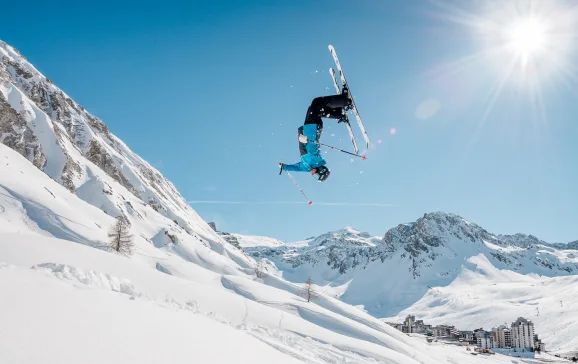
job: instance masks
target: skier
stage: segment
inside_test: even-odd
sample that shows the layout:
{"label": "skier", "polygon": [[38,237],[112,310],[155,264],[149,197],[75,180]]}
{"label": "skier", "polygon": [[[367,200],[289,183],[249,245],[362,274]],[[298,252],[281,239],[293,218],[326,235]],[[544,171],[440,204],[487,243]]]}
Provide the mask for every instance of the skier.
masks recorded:
{"label": "skier", "polygon": [[320,97],[314,98],[307,111],[306,117],[303,126],[298,127],[298,134],[300,157],[300,162],[293,164],[289,164],[279,163],[280,168],[280,172],[287,171],[310,172],[312,176],[317,175],[319,182],[323,182],[330,176],[330,171],[326,166],[326,162],[320,155],[318,142],[323,130],[323,124],[322,117],[333,119],[337,119],[338,123],[347,121],[346,111],[352,108],[352,104],[347,87],[344,87],[341,94]]}

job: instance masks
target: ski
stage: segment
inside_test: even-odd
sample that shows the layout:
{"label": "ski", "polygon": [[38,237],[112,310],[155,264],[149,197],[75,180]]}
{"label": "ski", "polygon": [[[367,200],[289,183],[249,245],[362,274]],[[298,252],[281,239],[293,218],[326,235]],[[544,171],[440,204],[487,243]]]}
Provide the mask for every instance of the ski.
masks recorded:
{"label": "ski", "polygon": [[[354,148],[355,154],[359,154],[359,150],[358,147],[349,119],[345,113],[346,119],[346,121],[345,121],[348,132],[352,143]],[[341,94],[341,91],[339,86],[337,80],[335,72],[333,68],[330,68],[330,73],[336,90],[337,94]]]}
{"label": "ski", "polygon": [[352,110],[354,113],[358,124],[361,131],[366,144],[366,148],[369,148],[370,141],[358,111],[355,104],[351,91],[347,82],[343,71],[336,53],[335,49],[332,44],[328,46],[331,53],[337,68],[339,72],[343,88],[347,88],[352,105]]}

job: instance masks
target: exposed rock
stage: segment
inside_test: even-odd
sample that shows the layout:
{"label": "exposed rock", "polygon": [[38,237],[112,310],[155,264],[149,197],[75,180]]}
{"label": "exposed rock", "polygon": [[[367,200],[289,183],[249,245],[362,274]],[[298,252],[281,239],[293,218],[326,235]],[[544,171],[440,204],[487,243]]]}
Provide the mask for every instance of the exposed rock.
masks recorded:
{"label": "exposed rock", "polygon": [[15,150],[33,163],[38,168],[42,170],[46,164],[47,159],[43,152],[42,147],[33,133],[27,125],[26,120],[8,104],[2,93],[0,93],[0,142]]}
{"label": "exposed rock", "polygon": [[90,143],[89,149],[86,155],[87,159],[89,160],[106,172],[110,176],[118,182],[124,186],[130,191],[133,189],[133,185],[128,180],[121,172],[118,168],[111,156],[102,148],[99,142],[93,139]]}

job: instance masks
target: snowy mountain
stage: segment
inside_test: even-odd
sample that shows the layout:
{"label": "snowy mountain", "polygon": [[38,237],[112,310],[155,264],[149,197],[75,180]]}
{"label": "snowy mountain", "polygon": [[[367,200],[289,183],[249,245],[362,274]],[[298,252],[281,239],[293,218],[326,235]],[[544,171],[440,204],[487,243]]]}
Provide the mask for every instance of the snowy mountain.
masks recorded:
{"label": "snowy mountain", "polygon": [[[217,235],[197,214],[169,181],[157,170],[133,152],[122,141],[112,134],[105,124],[74,101],[51,81],[39,72],[14,48],[0,41],[0,142],[20,153],[34,165],[78,197],[113,217],[123,215],[136,225],[149,225],[149,219],[159,220],[159,224],[145,227],[146,233],[136,238],[146,240],[157,247],[168,245],[187,259],[196,259],[187,246],[200,243],[209,246],[214,252],[233,258],[232,269],[249,268],[249,259]],[[77,237],[75,241],[94,245],[94,240]],[[65,232],[58,232],[55,237],[70,238]]]}
{"label": "snowy mountain", "polygon": [[578,250],[578,240],[576,241],[570,242],[565,244],[563,243],[558,243],[550,244],[551,246],[556,248],[558,249],[567,250],[569,249],[574,250]]}
{"label": "snowy mountain", "polygon": [[376,317],[392,316],[416,302],[432,287],[447,286],[456,279],[464,267],[468,267],[468,259],[482,254],[495,268],[525,274],[532,274],[551,277],[578,274],[578,251],[557,249],[530,235],[498,235],[490,233],[481,227],[455,214],[437,212],[425,214],[414,222],[401,224],[391,229],[382,237],[373,237],[350,228],[332,232],[304,242],[290,243],[275,247],[254,247],[244,249],[248,254],[258,259],[265,258],[278,268],[285,279],[296,282],[303,282],[310,274],[314,282],[337,294],[345,302],[360,306]]}
{"label": "snowy mountain", "polygon": [[[13,47],[0,43],[0,286],[0,363],[7,363],[182,363],[361,363],[511,363],[511,358],[502,356],[472,357],[464,348],[450,347],[407,336],[372,316],[335,298],[316,292],[311,302],[303,297],[304,285],[290,282],[274,274],[257,274],[260,264],[225,240],[226,234],[216,232],[191,209],[169,181],[111,133],[103,122],[82,108],[31,65]],[[109,229],[119,216],[124,216],[134,237],[134,253],[126,258],[106,248]],[[273,239],[228,234],[236,237],[239,247],[259,246],[278,247],[281,243]],[[378,246],[379,241],[369,237],[362,237],[368,246]]]}

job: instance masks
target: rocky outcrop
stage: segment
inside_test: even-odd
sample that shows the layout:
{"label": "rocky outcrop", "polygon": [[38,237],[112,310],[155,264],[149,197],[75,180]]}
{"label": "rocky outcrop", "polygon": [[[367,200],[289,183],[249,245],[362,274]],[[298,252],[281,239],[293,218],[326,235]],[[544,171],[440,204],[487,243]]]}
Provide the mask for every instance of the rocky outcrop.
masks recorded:
{"label": "rocky outcrop", "polygon": [[15,110],[11,106],[0,92],[0,142],[15,150],[33,163],[38,168],[42,170],[46,163],[47,159],[38,140],[28,126],[26,120]]}

